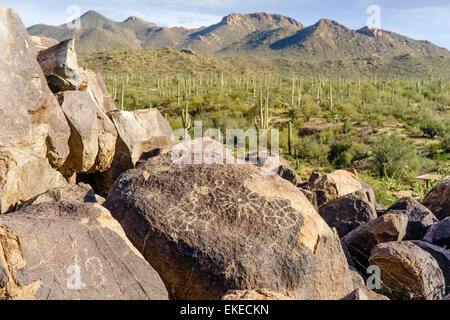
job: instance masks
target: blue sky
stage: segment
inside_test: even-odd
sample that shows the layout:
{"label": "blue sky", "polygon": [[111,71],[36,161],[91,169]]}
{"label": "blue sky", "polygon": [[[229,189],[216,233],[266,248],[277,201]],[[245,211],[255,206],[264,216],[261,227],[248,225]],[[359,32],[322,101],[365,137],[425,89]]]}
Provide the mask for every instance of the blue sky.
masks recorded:
{"label": "blue sky", "polygon": [[70,0],[43,0],[35,1],[13,0],[0,0],[0,4],[14,9],[19,13],[27,26],[39,23],[57,25],[70,21],[78,11],[68,12],[68,8],[74,5],[80,8],[82,14],[90,9],[95,10],[111,19],[119,21],[123,20],[129,16],[134,15],[162,26],[172,26],[197,27],[217,23],[224,16],[230,13],[241,13],[264,12],[283,14],[295,18],[306,25],[313,24],[321,18],[333,19],[351,28],[356,29],[365,25],[369,15],[365,10],[372,5],[378,5],[381,9],[381,27],[419,40],[428,40],[436,44],[450,49],[450,0],[333,0],[194,0],[84,0],[80,1]]}

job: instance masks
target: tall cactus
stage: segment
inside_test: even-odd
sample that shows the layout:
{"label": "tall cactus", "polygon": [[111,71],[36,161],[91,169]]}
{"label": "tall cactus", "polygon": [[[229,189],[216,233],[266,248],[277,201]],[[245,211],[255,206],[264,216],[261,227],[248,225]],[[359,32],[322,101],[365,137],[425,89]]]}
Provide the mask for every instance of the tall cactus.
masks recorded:
{"label": "tall cactus", "polygon": [[330,96],[329,98],[330,100],[330,111],[333,110],[333,88],[331,80],[330,82],[330,94],[329,92]]}
{"label": "tall cactus", "polygon": [[254,122],[255,127],[258,132],[261,130],[267,130],[271,127],[270,122],[272,118],[272,114],[269,111],[269,93],[267,93],[267,98],[265,99],[265,103],[263,103],[262,90],[261,93],[259,109],[260,116],[259,117],[255,117]]}
{"label": "tall cactus", "polygon": [[182,124],[185,132],[185,136],[184,138],[186,141],[189,133],[189,131],[192,127],[192,122],[191,118],[189,114],[189,101],[186,101],[186,103],[184,108],[182,111]]}
{"label": "tall cactus", "polygon": [[123,112],[124,108],[124,98],[125,92],[124,94],[125,88],[124,82],[122,82],[121,87],[121,109]]}
{"label": "tall cactus", "polygon": [[300,167],[299,152],[299,148],[297,145],[295,148],[295,157],[296,169],[297,171]]}
{"label": "tall cactus", "polygon": [[292,124],[290,120],[288,123],[288,152],[291,157],[293,152],[292,139]]}

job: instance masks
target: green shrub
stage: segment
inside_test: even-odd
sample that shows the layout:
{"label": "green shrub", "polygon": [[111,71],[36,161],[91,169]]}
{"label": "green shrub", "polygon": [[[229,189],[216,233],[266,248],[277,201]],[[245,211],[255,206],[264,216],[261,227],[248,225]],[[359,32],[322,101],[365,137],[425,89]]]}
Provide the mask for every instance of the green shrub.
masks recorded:
{"label": "green shrub", "polygon": [[352,143],[348,141],[340,141],[332,144],[328,153],[328,160],[335,168],[340,169],[346,168],[349,165],[350,161],[350,156],[349,151],[352,146]]}
{"label": "green shrub", "polygon": [[389,136],[383,136],[377,139],[373,145],[373,156],[372,161],[373,167],[378,175],[381,177],[396,178],[409,178],[411,173],[416,172],[421,169],[422,165],[421,161],[416,149],[406,138],[396,135],[391,135]]}

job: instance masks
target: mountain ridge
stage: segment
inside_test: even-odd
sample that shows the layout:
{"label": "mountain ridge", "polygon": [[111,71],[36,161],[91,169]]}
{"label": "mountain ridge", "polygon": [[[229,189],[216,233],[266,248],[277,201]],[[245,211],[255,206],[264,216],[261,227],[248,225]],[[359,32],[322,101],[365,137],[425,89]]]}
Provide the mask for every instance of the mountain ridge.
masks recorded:
{"label": "mountain ridge", "polygon": [[75,38],[77,42],[77,52],[81,55],[88,55],[101,50],[136,48],[150,49],[166,47],[173,47],[177,49],[187,48],[211,55],[253,55],[269,57],[287,57],[321,59],[366,57],[371,56],[398,56],[406,54],[414,55],[450,57],[450,50],[435,45],[428,41],[416,40],[386,30],[363,28],[356,30],[351,29],[334,20],[322,19],[310,26],[306,26],[296,19],[282,15],[262,12],[246,14],[233,13],[224,17],[216,24],[193,29],[178,27],[161,27],[138,17],[132,16],[120,22],[111,20],[90,9],[79,18],[82,29],[67,29],[68,24],[57,26],[38,24],[27,29],[31,35],[51,37],[60,41],[70,38]]}

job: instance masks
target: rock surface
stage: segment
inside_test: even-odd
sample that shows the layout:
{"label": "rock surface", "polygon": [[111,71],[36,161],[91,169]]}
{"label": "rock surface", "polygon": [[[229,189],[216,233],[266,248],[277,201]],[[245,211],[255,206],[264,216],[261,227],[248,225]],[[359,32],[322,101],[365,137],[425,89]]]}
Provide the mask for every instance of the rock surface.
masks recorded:
{"label": "rock surface", "polygon": [[41,69],[35,58],[35,48],[31,39],[18,15],[12,10],[0,6],[0,133],[0,214],[40,193],[45,192],[48,188],[60,186],[64,183],[59,173],[51,168],[49,162],[56,167],[62,165],[69,154],[68,141],[70,133],[70,129],[55,98],[49,89]]}
{"label": "rock surface", "polygon": [[106,114],[113,111],[116,111],[117,109],[112,98],[110,94],[107,90],[105,84],[101,75],[94,72],[90,70],[81,68],[81,72],[86,80],[80,88],[81,91],[85,91],[89,93],[96,102],[98,106],[99,110]]}
{"label": "rock surface", "polygon": [[78,90],[85,80],[85,79],[78,65],[77,58],[74,47],[74,39],[68,39],[39,53],[37,58],[51,90],[55,93],[70,90]]}
{"label": "rock surface", "polygon": [[433,256],[410,241],[405,241],[401,242],[391,242],[379,244],[373,249],[369,260],[370,264],[379,266],[381,270],[381,277],[384,293],[389,297],[393,299],[406,300],[439,300],[444,296],[445,290],[445,282],[443,273]]}
{"label": "rock surface", "polygon": [[254,301],[260,301],[267,300],[271,301],[280,300],[293,300],[288,297],[278,293],[272,292],[268,290],[264,289],[259,289],[257,290],[231,290],[224,296],[223,296],[221,300],[226,300],[230,301],[235,300],[233,301],[239,300],[243,301],[247,300]]}
{"label": "rock surface", "polygon": [[77,173],[85,173],[91,171],[95,163],[99,148],[97,113],[97,106],[88,93],[77,91],[65,91],[60,95],[59,99],[61,107],[70,125],[72,133],[69,140],[70,152],[69,156],[64,166],[65,167],[72,170]]}
{"label": "rock surface", "polygon": [[324,205],[319,207],[319,212],[322,217],[330,227],[335,227],[337,230],[340,237],[344,236],[361,225],[377,218],[377,214],[373,204],[368,200],[366,193],[362,190],[357,191],[330,201]]}
{"label": "rock surface", "polygon": [[341,300],[355,300],[355,301],[359,300],[363,301],[368,300],[372,301],[379,300],[390,300],[389,298],[383,295],[377,293],[369,289],[365,288],[358,288],[353,291],[348,295]]}
{"label": "rock surface", "polygon": [[403,214],[387,214],[360,226],[346,235],[342,239],[349,251],[352,258],[353,259],[358,261],[358,268],[362,265],[367,268],[368,265],[368,259],[373,248],[377,245],[381,243],[396,241],[401,241],[405,235],[408,222],[407,216]]}
{"label": "rock surface", "polygon": [[32,205],[36,205],[41,203],[62,201],[62,200],[70,202],[95,203],[102,205],[104,201],[104,199],[96,194],[90,185],[82,183],[77,184],[72,184],[65,187],[62,187],[51,189],[44,193],[33,198],[25,203],[22,207],[26,207]]}
{"label": "rock surface", "polygon": [[97,186],[101,193],[107,193],[112,186],[119,175],[123,172],[134,167],[143,153],[158,147],[169,145],[174,142],[174,138],[172,130],[169,124],[157,109],[145,109],[131,112],[125,111],[115,111],[108,113],[116,128],[118,133],[118,138],[116,144],[114,157],[110,169],[103,174],[97,176],[96,179]]}
{"label": "rock surface", "polygon": [[74,300],[107,299],[167,299],[167,292],[159,276],[127,239],[123,230],[106,209],[97,204],[62,200],[54,202],[50,195],[51,202],[43,202],[28,206],[19,211],[0,217],[0,299]]}
{"label": "rock surface", "polygon": [[258,155],[258,153],[252,153],[247,156],[247,161],[260,167],[265,167],[269,170],[271,169],[277,174],[284,179],[290,182],[295,186],[300,187],[304,182],[292,167],[286,159],[280,156],[277,159],[279,164],[273,168],[271,168],[275,165],[271,162],[272,158],[267,153],[263,153]]}
{"label": "rock surface", "polygon": [[30,36],[37,50],[37,54],[41,51],[43,51],[59,43],[58,42],[56,39],[55,39],[47,37],[39,36]]}
{"label": "rock surface", "polygon": [[88,92],[76,91],[65,91],[59,95],[60,104],[68,120],[72,132],[69,140],[70,152],[69,156],[64,166],[66,179],[74,173],[94,173],[103,172],[109,169],[113,160],[117,138],[117,132],[112,122],[105,114],[102,109]]}
{"label": "rock surface", "polygon": [[450,250],[445,249],[422,241],[412,241],[413,243],[429,253],[429,254],[433,256],[440,267],[443,273],[446,285],[446,294],[450,293]]}
{"label": "rock surface", "polygon": [[400,199],[400,200],[389,208],[385,213],[400,213],[404,214],[408,216],[408,225],[406,233],[404,240],[420,240],[423,238],[429,227],[438,221],[431,211],[421,204],[414,199],[409,197],[405,197]]}
{"label": "rock surface", "polygon": [[312,175],[308,185],[308,189],[316,192],[318,205],[320,207],[331,201],[344,196],[362,190],[362,185],[356,171],[349,169],[351,170],[339,170],[329,174],[322,176],[316,173]]}
{"label": "rock surface", "polygon": [[446,248],[450,250],[450,216],[440,222],[431,226],[428,230],[423,240],[430,243]]}
{"label": "rock surface", "polygon": [[[347,263],[338,239],[298,188],[276,175],[264,176],[257,167],[249,164],[184,164],[184,160],[194,158],[196,153],[190,146],[196,144],[201,146],[200,155],[205,158],[227,154],[224,147],[207,138],[161,149],[159,153],[137,167],[122,174],[110,192],[105,205],[119,221],[130,239],[161,276],[165,283],[171,297],[177,299],[220,299],[230,290],[251,290],[255,288],[264,288],[298,299],[340,299],[353,289]],[[173,158],[173,150],[192,150],[182,158]]]}
{"label": "rock surface", "polygon": [[425,206],[432,211],[439,220],[442,220],[450,216],[450,178],[447,178],[436,185],[430,192],[426,197],[423,203],[424,207]]}

